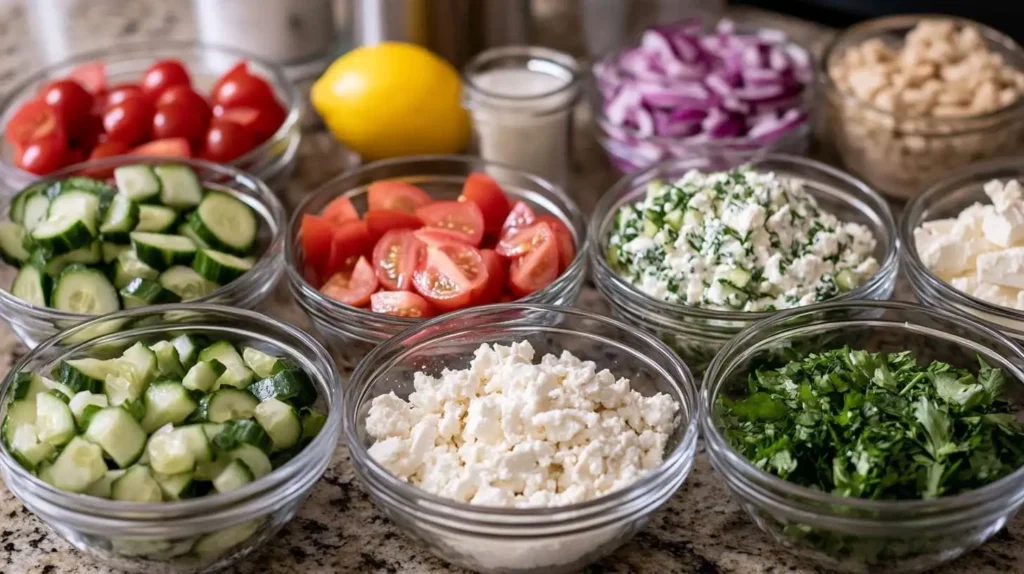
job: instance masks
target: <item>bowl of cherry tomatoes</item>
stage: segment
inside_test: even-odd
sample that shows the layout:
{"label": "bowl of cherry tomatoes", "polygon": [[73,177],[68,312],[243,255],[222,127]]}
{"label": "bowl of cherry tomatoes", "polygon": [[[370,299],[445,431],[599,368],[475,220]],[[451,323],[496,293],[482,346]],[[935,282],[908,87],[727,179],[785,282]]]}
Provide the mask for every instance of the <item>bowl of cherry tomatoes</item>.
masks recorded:
{"label": "bowl of cherry tomatoes", "polygon": [[435,155],[382,160],[338,176],[310,194],[294,213],[286,234],[285,263],[290,289],[342,367],[351,367],[377,344],[424,319],[458,309],[512,301],[572,305],[580,293],[586,273],[586,223],[577,206],[558,186],[534,175],[475,157]]}
{"label": "bowl of cherry tomatoes", "polygon": [[280,67],[238,50],[183,42],[161,42],[118,46],[107,50],[80,55],[36,72],[13,89],[0,104],[0,181],[7,192],[20,189],[36,178],[83,161],[122,155],[139,155],[202,159],[243,169],[276,189],[282,189],[294,167],[301,135],[298,123],[302,101]]}

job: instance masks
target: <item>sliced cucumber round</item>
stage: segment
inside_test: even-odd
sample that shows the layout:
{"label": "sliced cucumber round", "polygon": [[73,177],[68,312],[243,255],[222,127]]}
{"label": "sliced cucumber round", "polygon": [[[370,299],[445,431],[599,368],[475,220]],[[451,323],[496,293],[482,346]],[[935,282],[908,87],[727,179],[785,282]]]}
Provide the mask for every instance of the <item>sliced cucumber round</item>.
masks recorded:
{"label": "sliced cucumber round", "polygon": [[139,207],[139,221],[134,231],[161,233],[170,233],[174,227],[178,217],[178,213],[171,208],[159,205],[143,205]]}
{"label": "sliced cucumber round", "polygon": [[103,273],[80,264],[73,264],[62,271],[55,284],[51,297],[51,306],[56,309],[69,312],[95,315],[109,313],[121,309],[121,303],[115,288]]}
{"label": "sliced cucumber round", "polygon": [[20,224],[9,221],[2,221],[0,224],[0,257],[10,265],[19,266],[29,259],[30,253],[24,246],[26,235],[25,229]]}
{"label": "sliced cucumber round", "polygon": [[130,248],[118,255],[115,265],[114,282],[115,287],[120,288],[124,288],[136,278],[141,278],[156,281],[159,276],[159,271],[147,265],[138,259],[134,250]]}
{"label": "sliced cucumber round", "polygon": [[20,269],[13,282],[10,291],[16,297],[38,307],[46,307],[49,299],[52,286],[52,279],[35,265],[25,265]]}
{"label": "sliced cucumber round", "polygon": [[119,167],[114,170],[114,178],[119,192],[124,194],[136,203],[146,203],[158,201],[161,192],[160,181],[152,169],[147,165],[132,165]]}
{"label": "sliced cucumber round", "polygon": [[201,249],[197,251],[193,266],[196,272],[211,281],[221,284],[226,284],[240,277],[252,268],[252,263],[245,259],[221,252],[207,249]]}
{"label": "sliced cucumber round", "polygon": [[173,292],[165,288],[159,282],[141,278],[136,278],[119,291],[125,308],[130,309],[150,305],[181,302],[181,298]]}
{"label": "sliced cucumber round", "polygon": [[125,194],[117,194],[113,199],[103,218],[99,228],[100,233],[107,239],[113,241],[123,241],[127,239],[129,233],[135,229],[140,220],[141,212],[139,205],[134,202]]}
{"label": "sliced cucumber round", "polygon": [[220,286],[198,273],[192,268],[181,266],[173,266],[160,274],[158,281],[163,287],[173,292],[182,299],[186,301],[211,294]]}
{"label": "sliced cucumber round", "polygon": [[191,168],[184,165],[167,164],[155,166],[154,171],[160,181],[161,186],[160,199],[161,203],[175,209],[184,209],[194,207],[200,204],[203,193],[199,178]]}
{"label": "sliced cucumber round", "polygon": [[[30,198],[42,197],[48,205],[49,199],[46,192],[47,188],[53,184],[50,182],[40,182],[31,185],[20,191],[12,198],[9,208],[9,219],[16,223],[24,225],[26,220],[25,216],[28,206]],[[45,215],[45,208],[43,212]]]}
{"label": "sliced cucumber round", "polygon": [[70,189],[62,192],[51,200],[47,214],[47,219],[65,216],[71,216],[81,218],[88,226],[91,232],[96,235],[101,212],[100,199],[95,193],[74,189]]}
{"label": "sliced cucumber round", "polygon": [[189,223],[193,231],[204,241],[215,249],[243,255],[249,251],[255,242],[258,229],[258,221],[252,209],[242,201],[222,192],[208,192],[190,218]]}
{"label": "sliced cucumber round", "polygon": [[196,248],[194,242],[184,236],[141,232],[132,232],[130,236],[137,258],[147,265],[155,269],[162,270],[175,265],[189,265],[195,256]]}
{"label": "sliced cucumber round", "polygon": [[92,243],[95,237],[95,222],[90,223],[85,215],[62,214],[48,218],[37,225],[31,233],[32,240],[55,255],[72,251]]}

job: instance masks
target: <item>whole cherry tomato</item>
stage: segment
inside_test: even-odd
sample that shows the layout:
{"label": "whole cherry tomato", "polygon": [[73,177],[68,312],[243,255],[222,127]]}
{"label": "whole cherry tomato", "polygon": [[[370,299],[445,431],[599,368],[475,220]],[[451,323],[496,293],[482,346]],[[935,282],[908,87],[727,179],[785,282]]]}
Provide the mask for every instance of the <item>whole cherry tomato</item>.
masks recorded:
{"label": "whole cherry tomato", "polygon": [[196,146],[201,145],[208,128],[211,112],[209,105],[202,97],[187,86],[180,85],[171,87],[163,93],[157,102],[156,112],[153,117],[152,128],[151,132],[153,137],[158,139],[180,137],[187,139]]}
{"label": "whole cherry tomato", "polygon": [[260,77],[249,74],[236,73],[224,78],[224,81],[218,84],[217,88],[211,95],[213,102],[226,108],[241,107],[261,108],[266,106],[270,106],[277,103],[271,86]]}
{"label": "whole cherry tomato", "polygon": [[128,99],[145,97],[141,87],[136,84],[119,84],[110,87],[105,96],[103,111],[111,107],[119,104]]}
{"label": "whole cherry tomato", "polygon": [[62,121],[69,137],[73,138],[82,133],[87,126],[93,103],[93,95],[74,80],[64,79],[50,82],[44,86],[40,92],[40,99],[52,108],[56,110]]}
{"label": "whole cherry tomato", "polygon": [[124,101],[108,109],[103,118],[103,125],[109,139],[121,141],[129,145],[140,141],[148,135],[152,120],[153,113],[152,108],[148,102],[140,98],[133,98]]}
{"label": "whole cherry tomato", "polygon": [[200,157],[218,163],[225,163],[235,159],[252,149],[255,143],[253,134],[241,125],[235,123],[214,118],[210,123]]}
{"label": "whole cherry tomato", "polygon": [[163,60],[157,62],[147,69],[142,79],[142,90],[154,103],[165,90],[172,86],[181,85],[190,85],[190,79],[187,71],[182,62],[175,60]]}
{"label": "whole cherry tomato", "polygon": [[56,138],[43,138],[29,143],[16,149],[15,160],[15,165],[22,169],[38,175],[47,174],[65,165],[67,150],[66,142]]}

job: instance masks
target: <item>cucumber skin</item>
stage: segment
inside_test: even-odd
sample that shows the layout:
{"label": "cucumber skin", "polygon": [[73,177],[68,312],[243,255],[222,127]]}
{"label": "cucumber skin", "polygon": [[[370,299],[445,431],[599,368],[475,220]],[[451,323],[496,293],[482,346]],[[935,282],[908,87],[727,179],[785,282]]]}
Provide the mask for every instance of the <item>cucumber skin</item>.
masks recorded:
{"label": "cucumber skin", "polygon": [[272,440],[266,432],[256,421],[249,419],[235,419],[224,422],[225,426],[212,440],[213,445],[223,452],[228,452],[235,449],[241,444],[250,444],[257,447],[265,453],[269,453],[272,446]]}
{"label": "cucumber skin", "polygon": [[54,370],[54,377],[74,392],[89,391],[90,393],[103,394],[103,381],[92,378],[79,371],[65,361],[62,361]]}
{"label": "cucumber skin", "polygon": [[131,238],[131,242],[137,258],[150,267],[162,271],[176,265],[190,266],[195,255],[194,242],[192,251],[184,252],[176,252],[149,245],[139,241],[133,232]]}
{"label": "cucumber skin", "polygon": [[300,370],[285,369],[280,370],[270,377],[255,382],[246,389],[262,401],[271,398],[289,402],[296,408],[308,407],[316,401],[317,395],[316,391],[306,374]]}
{"label": "cucumber skin", "polygon": [[129,309],[149,305],[168,303],[177,303],[181,301],[180,297],[171,291],[165,288],[156,281],[142,278],[136,278],[118,292],[122,298],[124,308]]}
{"label": "cucumber skin", "polygon": [[79,219],[74,221],[70,227],[63,232],[57,235],[49,237],[41,237],[37,235],[38,227],[32,232],[31,236],[32,240],[41,247],[47,250],[54,255],[58,255],[73,251],[90,243],[96,238],[93,232],[83,220]]}
{"label": "cucumber skin", "polygon": [[214,250],[202,249],[198,249],[192,264],[192,268],[200,275],[209,280],[222,285],[229,283],[241,277],[251,269],[238,269],[221,263],[212,258],[209,253]]}

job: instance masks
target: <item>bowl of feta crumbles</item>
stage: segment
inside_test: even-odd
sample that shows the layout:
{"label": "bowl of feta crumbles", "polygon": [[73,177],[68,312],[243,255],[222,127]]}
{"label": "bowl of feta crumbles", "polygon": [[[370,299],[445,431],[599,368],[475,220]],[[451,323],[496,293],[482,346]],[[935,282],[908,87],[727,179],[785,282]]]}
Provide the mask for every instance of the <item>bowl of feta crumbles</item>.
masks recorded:
{"label": "bowl of feta crumbles", "polygon": [[743,329],[782,310],[815,305],[834,300],[887,299],[894,289],[898,265],[896,228],[886,201],[867,184],[841,171],[808,159],[774,153],[750,164],[723,171],[706,172],[696,168],[701,160],[669,161],[620,180],[602,197],[591,220],[590,255],[595,284],[615,315],[654,334],[675,350],[698,375],[726,341]]}
{"label": "bowl of feta crumbles", "polygon": [[1004,158],[975,164],[929,187],[906,207],[900,225],[901,242],[907,247],[903,250],[903,260],[913,291],[919,300],[976,317],[993,325],[1009,336],[1024,341],[1024,162],[1017,158]]}
{"label": "bowl of feta crumbles", "polygon": [[382,512],[444,560],[475,571],[518,573],[575,572],[623,545],[682,484],[692,467],[697,437],[697,385],[684,363],[665,345],[644,331],[609,318],[577,309],[531,304],[504,304],[467,309],[427,321],[377,346],[357,367],[346,390],[344,432],[358,479]]}

